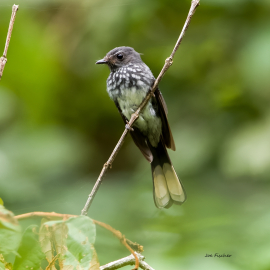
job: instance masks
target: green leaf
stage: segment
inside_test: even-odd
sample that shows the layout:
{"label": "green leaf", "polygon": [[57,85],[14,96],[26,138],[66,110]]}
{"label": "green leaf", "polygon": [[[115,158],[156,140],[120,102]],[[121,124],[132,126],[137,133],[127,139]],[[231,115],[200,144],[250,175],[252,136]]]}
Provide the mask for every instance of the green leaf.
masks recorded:
{"label": "green leaf", "polygon": [[19,270],[31,269],[32,270],[39,270],[40,268],[41,262],[44,258],[45,260],[45,255],[42,251],[38,240],[38,235],[37,230],[38,226],[34,225],[30,225],[24,232],[21,244],[18,250],[20,257],[17,256],[14,265],[14,269]]}
{"label": "green leaf", "polygon": [[61,219],[60,223],[59,221],[46,222],[48,220],[44,219],[41,221],[41,225],[39,233],[39,239],[41,246],[42,250],[45,254],[47,260],[50,265],[50,270],[54,270],[56,269],[54,264],[56,260],[56,255],[59,262],[60,267],[61,269],[63,268],[62,263],[62,258],[66,248],[66,242],[67,228],[65,224]]}
{"label": "green leaf", "polygon": [[1,253],[0,256],[0,270],[12,270],[12,265],[11,263],[7,263],[5,260],[3,255]]}
{"label": "green leaf", "polygon": [[13,213],[4,208],[4,206],[0,205],[0,240],[1,238],[0,245],[0,253],[4,254],[15,253],[17,250],[22,237],[21,228],[17,221],[14,217]]}
{"label": "green leaf", "polygon": [[0,270],[5,270],[5,262],[4,258],[2,254],[0,254]]}
{"label": "green leaf", "polygon": [[[59,264],[64,270],[68,269],[93,270],[99,270],[99,264],[95,250],[93,245],[95,241],[96,231],[95,225],[92,220],[88,217],[82,216],[77,217],[71,218],[66,221],[59,220],[55,221],[50,221],[43,224],[46,229],[47,226],[47,231],[53,232],[54,236],[50,241],[55,243],[54,244],[57,254],[60,254],[59,260]],[[43,238],[42,250],[48,254],[52,251],[51,250],[47,241]]]}
{"label": "green leaf", "polygon": [[4,203],[1,197],[0,199],[0,205],[4,205]]}
{"label": "green leaf", "polygon": [[73,268],[81,267],[81,269],[89,269],[90,267],[91,261],[93,257],[94,250],[93,245],[95,241],[96,230],[95,226],[93,222],[90,218],[83,216],[79,216],[81,217],[73,218],[69,219],[66,223],[68,228],[68,232],[67,243],[68,251],[66,252],[64,265],[71,265],[75,267]]}

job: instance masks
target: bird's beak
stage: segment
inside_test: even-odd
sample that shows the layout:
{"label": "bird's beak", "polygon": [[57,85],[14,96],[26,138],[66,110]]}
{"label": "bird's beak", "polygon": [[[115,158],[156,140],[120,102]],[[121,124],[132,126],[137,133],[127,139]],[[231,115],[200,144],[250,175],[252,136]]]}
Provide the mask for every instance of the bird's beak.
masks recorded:
{"label": "bird's beak", "polygon": [[107,64],[108,62],[109,61],[105,58],[100,60],[99,60],[95,63],[98,64]]}

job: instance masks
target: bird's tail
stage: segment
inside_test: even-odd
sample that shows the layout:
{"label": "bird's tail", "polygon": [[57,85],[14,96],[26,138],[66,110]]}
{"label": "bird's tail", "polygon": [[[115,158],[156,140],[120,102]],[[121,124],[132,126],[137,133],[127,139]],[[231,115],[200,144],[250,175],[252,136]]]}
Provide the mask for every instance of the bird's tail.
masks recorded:
{"label": "bird's tail", "polygon": [[151,164],[153,183],[153,194],[155,203],[158,208],[169,208],[173,203],[181,205],[186,199],[185,192],[181,183],[173,167],[164,144],[161,139],[157,147],[150,146],[153,156],[153,160]]}

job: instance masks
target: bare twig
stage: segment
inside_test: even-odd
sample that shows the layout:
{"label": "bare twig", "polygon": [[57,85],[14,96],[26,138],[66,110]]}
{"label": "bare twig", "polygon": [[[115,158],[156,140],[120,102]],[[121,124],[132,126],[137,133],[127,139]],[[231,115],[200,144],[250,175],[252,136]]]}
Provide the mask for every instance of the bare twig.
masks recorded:
{"label": "bare twig", "polygon": [[139,268],[139,260],[133,249],[128,245],[125,237],[120,231],[116,230],[109,225],[102,222],[96,221],[94,221],[94,223],[107,229],[108,230],[110,230],[120,241],[132,254],[135,258],[135,265],[134,270]]}
{"label": "bare twig", "polygon": [[[173,58],[179,46],[188,27],[191,19],[195,11],[199,4],[200,0],[192,0],[190,9],[186,20],[179,37],[173,50],[171,54],[165,61],[165,63],[160,73],[154,83],[151,89],[135,113],[133,113],[130,120],[128,124],[131,127],[138,118],[140,113],[144,108],[157,88],[158,85],[165,73],[173,63]],[[90,206],[95,196],[108,169],[112,167],[112,164],[123,143],[125,138],[130,130],[125,129],[122,135],[108,160],[104,165],[100,174],[90,194],[89,195],[85,205],[81,212],[82,215],[87,215]]]}
{"label": "bare twig", "polygon": [[[111,262],[103,266],[100,266],[100,270],[113,270],[121,268],[128,265],[134,265],[135,263],[135,259],[133,255],[131,255],[124,258],[120,259],[116,261]],[[136,253],[136,254],[139,259],[139,265],[141,269],[148,270],[155,270],[145,262],[144,261],[145,257],[142,255],[138,253]]]}
{"label": "bare twig", "polygon": [[76,217],[79,215],[62,214],[57,213],[53,212],[28,212],[30,213],[25,213],[14,217],[18,220],[25,219],[33,217],[42,217],[50,219],[53,218],[60,218],[65,220],[71,217]]}
{"label": "bare twig", "polygon": [[56,260],[60,257],[60,253],[59,253],[55,256],[54,257],[50,263],[48,265],[45,270],[49,270],[54,269],[53,267],[55,264]]}
{"label": "bare twig", "polygon": [[[92,219],[95,224],[100,226],[112,232],[120,241],[132,254],[134,256],[132,260],[135,260],[135,268],[133,269],[138,269],[139,265],[139,257],[138,259],[136,252],[132,249],[134,249],[139,252],[143,252],[143,246],[142,246],[127,239],[125,237],[121,232],[113,228],[109,225],[99,221]],[[31,213],[27,213],[15,216],[16,219],[19,220],[34,217],[44,217],[49,219],[54,218],[60,218],[65,220],[71,217],[77,217],[77,215],[62,214],[53,212],[29,212]]]}
{"label": "bare twig", "polygon": [[17,10],[18,10],[19,6],[14,4],[12,8],[12,13],[9,26],[7,37],[6,41],[3,55],[0,59],[0,81],[1,79],[5,65],[7,61],[7,52],[9,45],[11,36],[14,23]]}

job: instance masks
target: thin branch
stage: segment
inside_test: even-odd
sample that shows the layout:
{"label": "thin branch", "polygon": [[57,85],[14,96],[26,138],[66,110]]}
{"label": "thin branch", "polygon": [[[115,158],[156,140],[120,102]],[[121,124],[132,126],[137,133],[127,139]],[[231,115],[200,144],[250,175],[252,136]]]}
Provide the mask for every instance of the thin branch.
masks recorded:
{"label": "thin branch", "polygon": [[[100,270],[113,270],[121,268],[128,265],[134,265],[135,263],[135,259],[133,255],[131,255],[124,258],[120,259],[116,261],[111,262],[103,266],[100,266]],[[142,255],[136,252],[136,254],[139,259],[139,265],[141,269],[148,270],[155,270],[150,266],[144,261],[145,257]]]}
{"label": "thin branch", "polygon": [[135,258],[135,266],[133,270],[138,269],[139,265],[139,260],[133,249],[128,245],[125,237],[120,231],[116,230],[109,225],[102,222],[96,221],[94,221],[94,223],[105,228],[113,233],[120,241],[132,254]]}
{"label": "thin branch", "polygon": [[12,13],[9,26],[7,37],[6,41],[3,55],[0,59],[0,81],[1,79],[5,65],[7,61],[7,52],[9,45],[13,28],[14,23],[16,14],[19,7],[19,5],[15,5],[15,3],[12,8]]}
{"label": "thin branch", "polygon": [[[125,237],[121,232],[113,228],[109,225],[99,221],[92,219],[94,223],[95,224],[100,226],[112,232],[120,241],[132,254],[134,256],[133,261],[135,257],[135,268],[133,269],[138,269],[139,265],[139,259],[136,252],[132,249],[134,249],[139,252],[143,252],[143,246],[142,246],[127,239]],[[31,213],[27,213],[15,216],[16,219],[18,220],[35,217],[44,217],[49,219],[52,218],[60,218],[65,220],[71,217],[78,217],[78,215],[61,214],[53,212],[29,212]]]}
{"label": "thin branch", "polygon": [[[133,113],[130,120],[128,124],[131,127],[138,118],[140,113],[144,108],[150,99],[153,95],[158,85],[165,73],[173,63],[173,58],[179,46],[188,27],[191,19],[195,12],[195,11],[199,4],[200,0],[192,0],[190,9],[186,20],[182,30],[174,48],[171,54],[165,61],[165,63],[160,73],[154,83],[151,89],[135,113]],[[89,195],[85,205],[81,212],[82,215],[87,215],[89,209],[105,175],[108,169],[112,167],[112,164],[115,159],[118,152],[123,144],[124,140],[130,130],[125,129],[122,135],[112,153],[108,160],[104,165],[100,174],[90,194]]]}
{"label": "thin branch", "polygon": [[50,263],[48,265],[45,270],[49,270],[54,269],[52,267],[54,266],[56,261],[60,256],[62,254],[59,253],[55,256],[54,257]]}
{"label": "thin branch", "polygon": [[65,220],[72,217],[78,217],[78,215],[63,214],[52,212],[28,212],[30,213],[26,213],[19,215],[15,216],[16,219],[19,220],[35,217],[42,217],[50,219],[51,218],[60,218]]}

